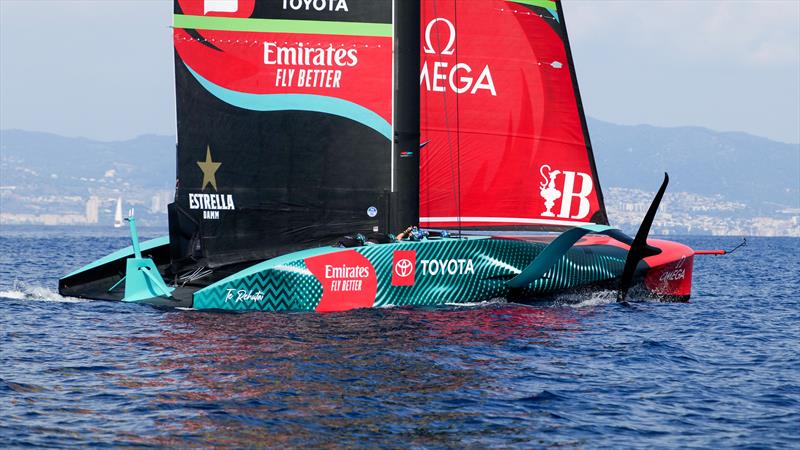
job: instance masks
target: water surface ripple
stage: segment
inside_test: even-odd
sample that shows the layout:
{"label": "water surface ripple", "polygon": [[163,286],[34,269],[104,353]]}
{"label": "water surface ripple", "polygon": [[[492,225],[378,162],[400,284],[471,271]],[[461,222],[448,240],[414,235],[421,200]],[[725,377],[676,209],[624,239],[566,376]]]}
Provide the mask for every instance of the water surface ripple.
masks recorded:
{"label": "water surface ripple", "polygon": [[[796,448],[800,443],[800,299],[800,239],[752,238],[746,248],[728,257],[701,257],[695,264],[695,295],[688,304],[638,303],[628,308],[614,304],[612,292],[574,299],[578,304],[523,306],[497,302],[468,308],[363,310],[332,314],[247,313],[237,314],[158,310],[147,306],[65,299],[55,294],[57,277],[126,243],[124,234],[86,232],[71,234],[9,227],[0,236],[0,441],[1,447],[212,447],[477,447]],[[694,237],[678,239],[697,248],[732,247],[737,238]]]}

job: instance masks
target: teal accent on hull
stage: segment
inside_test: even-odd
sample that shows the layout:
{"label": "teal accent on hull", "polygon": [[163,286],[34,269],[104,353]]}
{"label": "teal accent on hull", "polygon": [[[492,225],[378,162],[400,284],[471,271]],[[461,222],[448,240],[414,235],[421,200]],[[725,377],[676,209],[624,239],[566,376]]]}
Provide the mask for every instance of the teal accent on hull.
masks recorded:
{"label": "teal accent on hull", "polygon": [[246,277],[260,272],[276,268],[278,266],[311,257],[347,250],[349,249],[334,247],[320,247],[318,248],[310,249],[291,253],[274,258],[254,265],[246,269],[244,269],[205,288],[202,290],[212,289],[220,285],[225,284],[242,277]]}
{"label": "teal accent on hull", "polygon": [[[64,279],[75,275],[109,263],[121,259],[128,258],[134,255],[134,250],[132,246],[129,246],[112,253],[78,269],[61,278]],[[141,251],[146,251],[151,249],[169,244],[169,236],[164,236],[146,241],[140,244]]]}
{"label": "teal accent on hull", "polygon": [[279,111],[294,110],[318,112],[336,115],[358,122],[373,129],[391,141],[392,125],[378,114],[358,104],[342,99],[320,95],[302,94],[256,94],[234,91],[218,85],[206,79],[186,65],[189,71],[206,90],[224,102],[240,108],[257,111]]}
{"label": "teal accent on hull", "polygon": [[591,233],[607,235],[629,245],[633,240],[620,230],[606,225],[594,225],[585,225],[567,230],[561,234],[555,239],[537,256],[533,262],[529,265],[517,276],[508,282],[509,286],[513,288],[522,288],[534,282],[542,277],[583,237],[587,234]]}
{"label": "teal accent on hull", "polygon": [[[302,262],[307,258],[348,250],[343,248],[329,247],[321,247],[287,254],[262,262],[227,277],[195,293],[193,307],[197,309],[217,309],[240,310],[255,309],[249,307],[247,302],[236,301],[240,291],[264,293],[267,298],[265,303],[255,302],[258,310],[287,311],[295,310],[312,311],[316,306],[322,294],[322,289]],[[229,289],[233,290],[233,301],[228,300]],[[219,303],[218,298],[224,299]]]}
{"label": "teal accent on hull", "polygon": [[[478,237],[466,239],[437,239],[366,246],[348,249],[326,248],[290,254],[256,265],[195,293],[193,307],[197,309],[258,310],[267,311],[315,311],[323,296],[331,294],[323,287],[323,280],[318,279],[305,262],[310,258],[319,259],[331,255],[331,270],[340,267],[336,253],[348,251],[360,254],[370,263],[377,285],[371,307],[413,306],[427,306],[475,302],[507,297],[513,292],[506,282],[520,273],[545,248],[546,243],[507,239]],[[573,247],[552,267],[549,277],[542,278],[514,292],[524,296],[546,295],[567,289],[585,286],[612,279],[618,276],[624,264],[626,251],[610,246],[593,246],[591,251],[584,247]],[[414,251],[416,271],[412,286],[393,285],[395,251]]]}

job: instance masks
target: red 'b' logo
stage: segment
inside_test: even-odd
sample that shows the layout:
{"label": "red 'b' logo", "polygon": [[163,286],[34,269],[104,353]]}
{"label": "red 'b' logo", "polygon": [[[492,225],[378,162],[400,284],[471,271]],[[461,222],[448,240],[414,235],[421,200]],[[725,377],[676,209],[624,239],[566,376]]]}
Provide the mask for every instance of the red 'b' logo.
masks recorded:
{"label": "red 'b' logo", "polygon": [[415,279],[416,251],[414,250],[399,250],[393,252],[392,277],[392,286],[413,286]]}

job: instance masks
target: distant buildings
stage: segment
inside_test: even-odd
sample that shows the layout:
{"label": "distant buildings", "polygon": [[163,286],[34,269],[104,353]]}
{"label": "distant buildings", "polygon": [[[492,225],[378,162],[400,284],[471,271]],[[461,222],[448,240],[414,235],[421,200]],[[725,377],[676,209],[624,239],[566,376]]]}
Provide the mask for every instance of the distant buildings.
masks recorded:
{"label": "distant buildings", "polygon": [[90,224],[94,224],[98,223],[99,215],[99,211],[101,204],[100,198],[96,196],[90,196],[86,203],[85,213],[86,219],[86,223]]}
{"label": "distant buildings", "polygon": [[151,198],[151,202],[149,212],[152,214],[167,214],[167,205],[172,202],[174,197],[174,193],[170,191],[157,191]]}
{"label": "distant buildings", "polygon": [[165,190],[151,190],[139,188],[120,189],[106,187],[90,187],[88,195],[69,195],[65,194],[31,195],[31,190],[10,186],[0,186],[0,225],[85,225],[112,226],[114,222],[114,214],[117,198],[122,191],[127,192],[125,207],[136,207],[137,221],[144,226],[165,226],[167,222],[167,206],[172,200],[172,192]]}
{"label": "distant buildings", "polygon": [[[126,208],[136,207],[137,222],[144,226],[167,226],[167,205],[173,201],[174,194],[172,190],[131,186],[117,174],[109,170],[103,178],[85,181],[70,191],[52,189],[46,190],[34,180],[30,184],[23,186],[9,184],[0,187],[0,224],[82,225],[113,226],[116,198],[123,194]],[[800,236],[800,208],[777,207],[775,211],[758,211],[743,203],[725,200],[722,196],[706,196],[684,192],[670,192],[665,195],[652,228],[653,234],[672,235],[680,234],[704,235]],[[608,188],[603,191],[611,224],[631,233],[636,231],[655,193],[635,189]],[[110,184],[100,180],[114,180]]]}
{"label": "distant buildings", "polygon": [[[652,234],[671,235],[737,235],[760,236],[793,236],[800,237],[800,214],[794,209],[776,211],[774,216],[766,217],[761,215],[755,216],[745,203],[726,201],[720,196],[705,196],[684,192],[666,193],[652,228]],[[655,193],[635,189],[611,188],[605,192],[607,210],[611,224],[632,233],[636,231]]]}

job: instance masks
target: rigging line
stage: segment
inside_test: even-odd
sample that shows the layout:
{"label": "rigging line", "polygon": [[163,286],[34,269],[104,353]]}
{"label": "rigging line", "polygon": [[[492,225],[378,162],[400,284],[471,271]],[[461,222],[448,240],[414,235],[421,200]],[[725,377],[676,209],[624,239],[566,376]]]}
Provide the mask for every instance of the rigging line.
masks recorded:
{"label": "rigging line", "polygon": [[[461,236],[462,230],[462,220],[461,203],[460,199],[461,195],[460,148],[460,115],[459,102],[460,94],[456,93],[456,145],[457,163],[456,167],[457,177],[457,201],[458,225],[459,237]],[[459,61],[458,28],[458,13],[457,9],[458,1],[454,2],[454,25],[456,36],[455,43],[455,51],[456,67],[458,67]]]}
{"label": "rigging line", "polygon": [[[452,142],[450,132],[449,118],[447,98],[447,89],[442,90],[445,124],[445,129],[447,138],[448,154],[448,158],[450,163],[451,181],[451,186],[453,186],[455,206],[460,217],[460,194],[457,190],[458,186],[457,176],[454,167],[453,161]],[[437,25],[436,30],[436,44],[438,52],[438,62],[442,64],[442,50],[439,27]],[[434,20],[438,18],[437,7],[437,0],[433,0],[433,10]],[[460,222],[459,220],[459,234],[460,232]]]}

